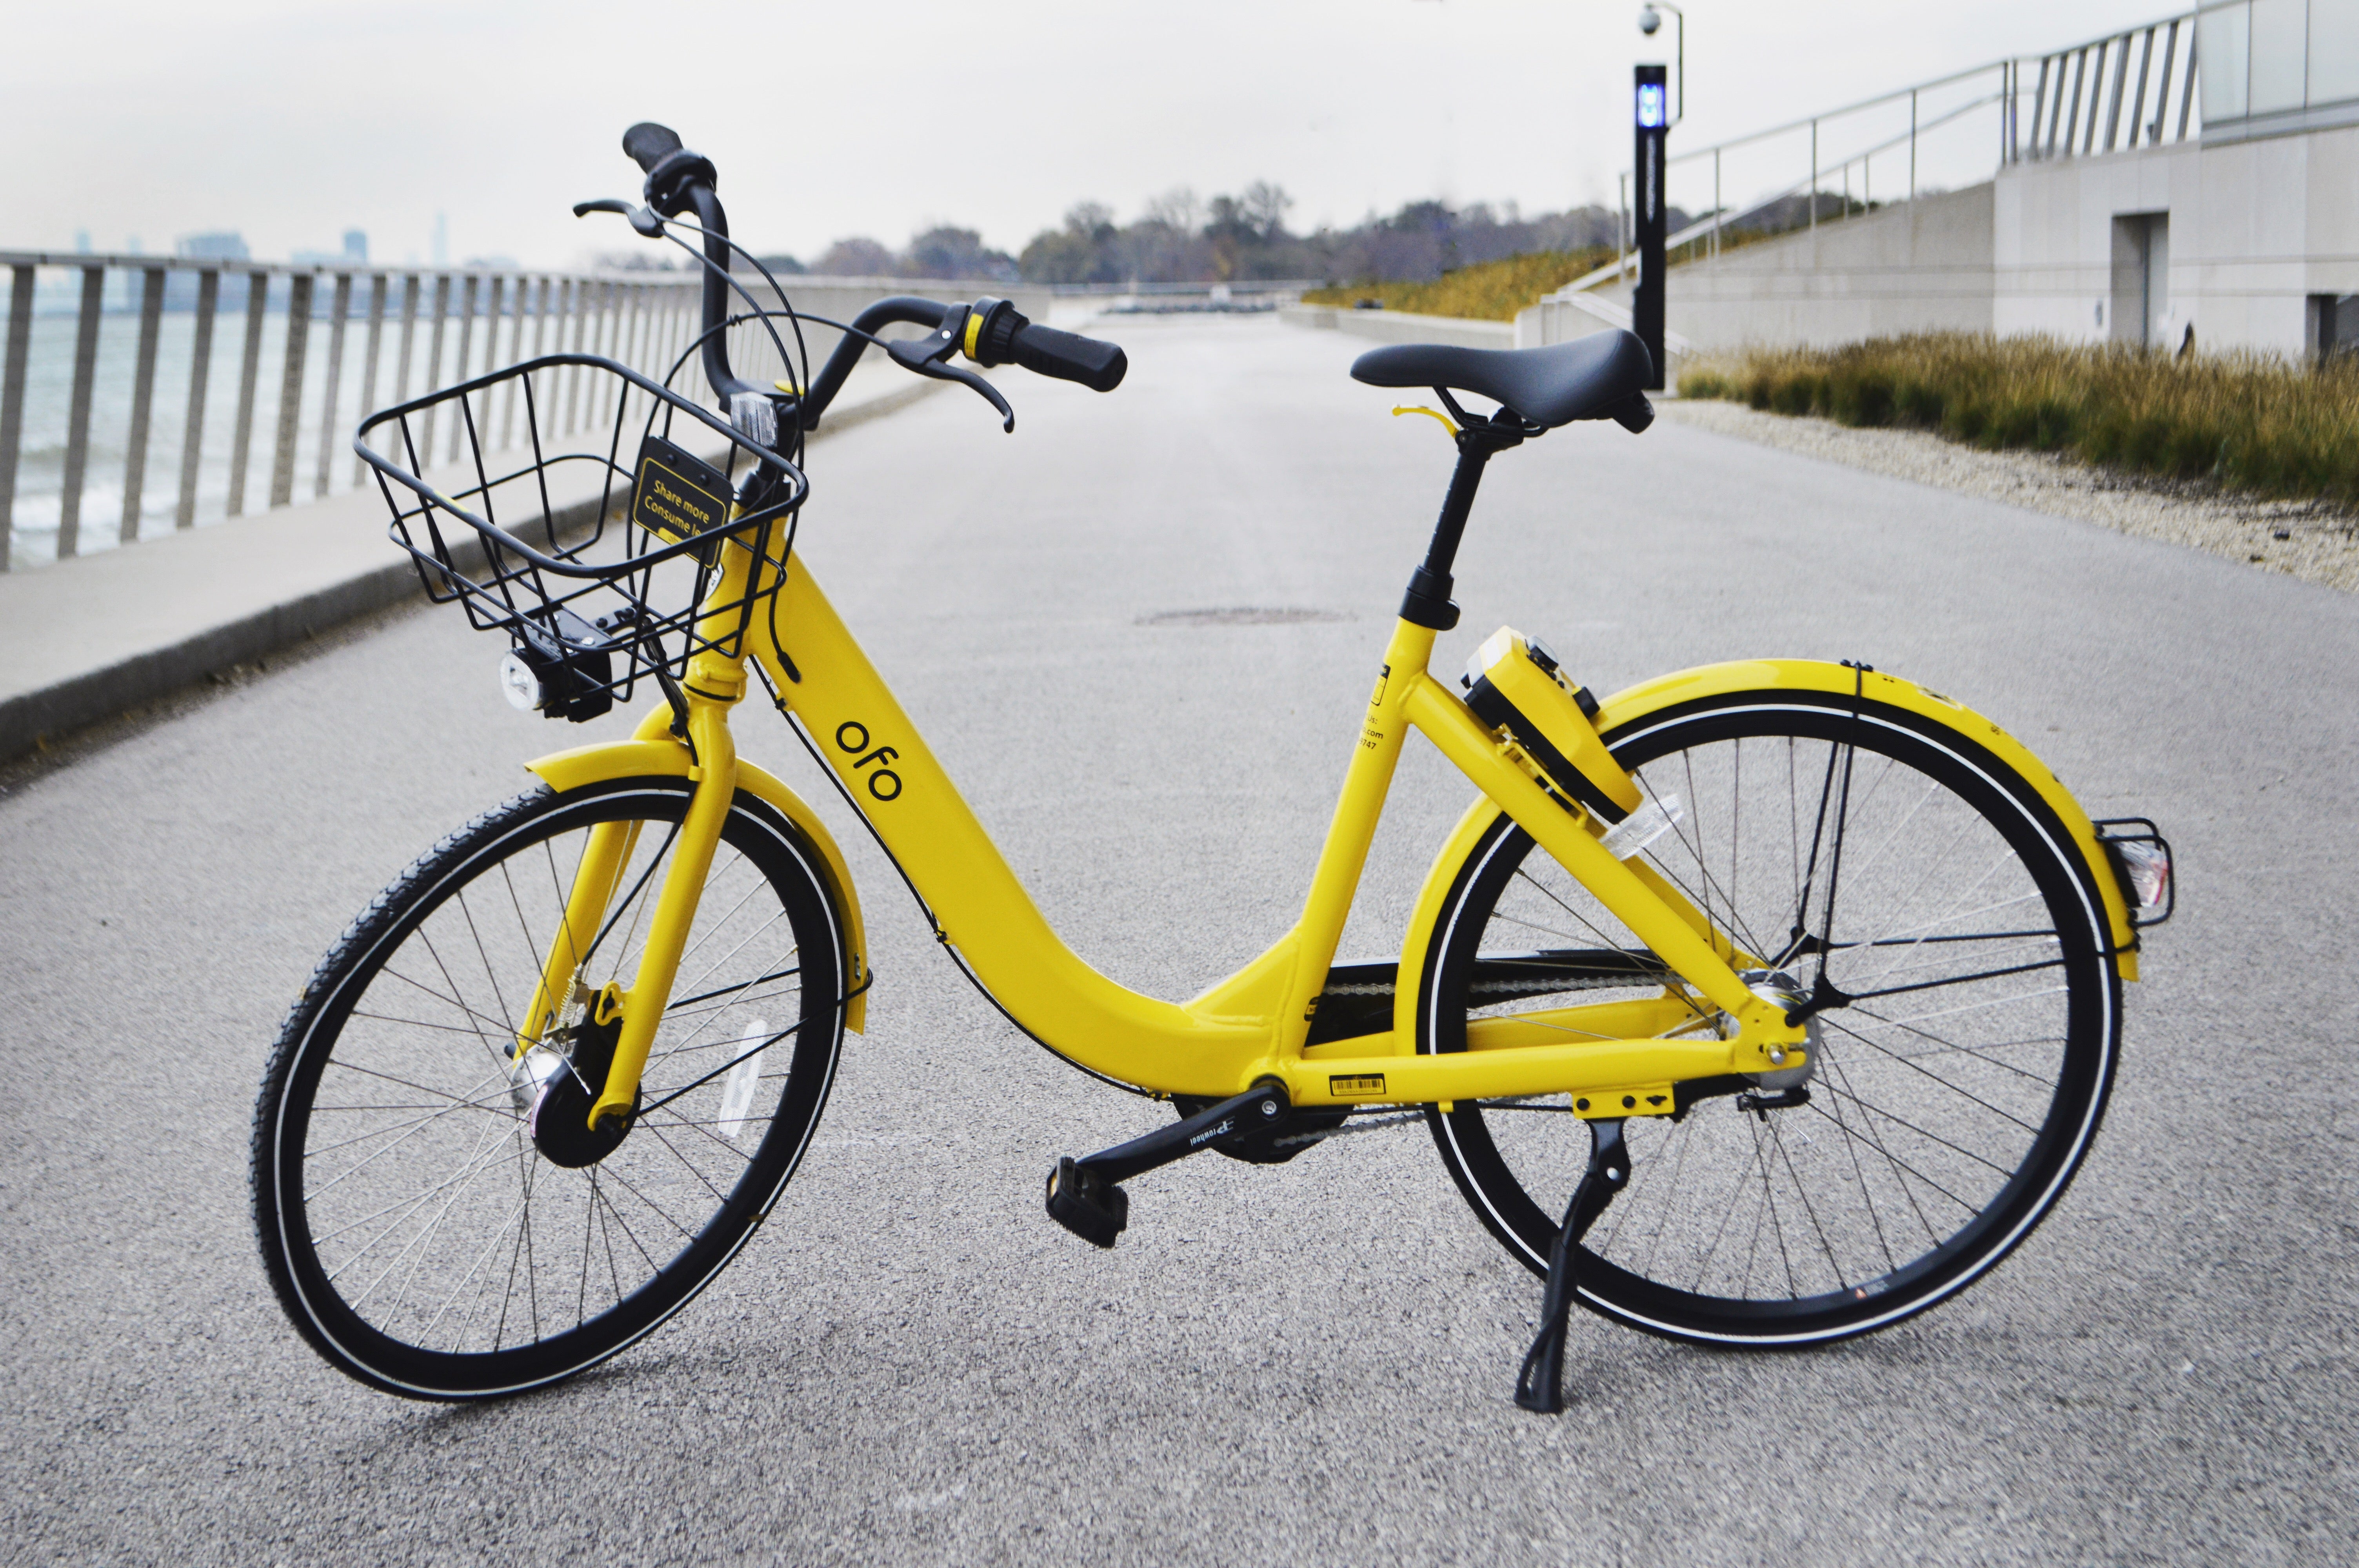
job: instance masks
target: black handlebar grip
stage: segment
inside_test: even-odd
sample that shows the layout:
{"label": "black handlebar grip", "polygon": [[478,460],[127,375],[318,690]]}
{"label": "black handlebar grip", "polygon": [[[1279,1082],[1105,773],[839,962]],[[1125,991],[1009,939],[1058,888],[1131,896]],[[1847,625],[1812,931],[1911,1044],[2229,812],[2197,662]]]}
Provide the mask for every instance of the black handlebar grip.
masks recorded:
{"label": "black handlebar grip", "polygon": [[683,145],[679,135],[669,128],[654,123],[640,123],[633,125],[624,134],[622,148],[641,168],[643,172],[651,174],[664,158],[679,150]]}
{"label": "black handlebar grip", "polygon": [[1028,322],[1016,330],[1009,345],[1009,356],[1016,363],[1037,373],[1075,382],[1101,393],[1113,391],[1123,381],[1128,366],[1125,351],[1119,345]]}

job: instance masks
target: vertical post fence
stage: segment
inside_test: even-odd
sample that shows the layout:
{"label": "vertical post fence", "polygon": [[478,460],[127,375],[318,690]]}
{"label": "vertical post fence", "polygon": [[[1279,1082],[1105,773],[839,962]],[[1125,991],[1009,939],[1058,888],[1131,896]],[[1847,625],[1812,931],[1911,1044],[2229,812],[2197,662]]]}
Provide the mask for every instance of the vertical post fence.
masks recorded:
{"label": "vertical post fence", "polygon": [[346,326],[350,307],[353,278],[349,273],[337,274],[331,306],[330,343],[326,368],[314,492],[314,498],[325,497],[330,492],[332,456],[336,444],[333,438],[340,398],[342,365]]}
{"label": "vertical post fence", "polygon": [[[451,277],[446,274],[436,278],[425,384],[421,389],[421,395],[431,392],[442,384],[441,368],[451,292]],[[431,466],[438,406],[429,405],[421,414],[418,439],[418,460],[421,466]]]}
{"label": "vertical post fence", "polygon": [[89,429],[105,269],[95,265],[83,267],[75,349],[57,547],[58,559],[65,559],[78,553],[80,512],[88,457]]}
{"label": "vertical post fence", "polygon": [[234,431],[226,514],[232,517],[243,514],[264,324],[266,319],[269,275],[259,271],[249,274],[245,333],[236,415]]}
{"label": "vertical post fence", "polygon": [[34,306],[34,268],[29,265],[12,265],[5,359],[0,361],[0,572],[11,568],[17,465],[20,453],[31,322]]}
{"label": "vertical post fence", "polygon": [[[665,385],[677,361],[693,367],[702,287],[693,275],[542,273],[512,268],[372,267],[345,256],[289,265],[243,258],[0,251],[0,290],[6,297],[5,353],[0,353],[0,572],[25,569],[28,560],[65,559],[140,542],[169,514],[174,532],[366,487],[368,465],[350,451],[353,424],[382,409],[549,354],[609,357]],[[603,441],[617,414],[636,422],[655,410],[648,395],[592,380],[578,367],[560,367],[452,408],[427,411],[410,424],[419,459],[440,466],[465,459],[472,440],[490,454],[535,438],[553,448]],[[747,377],[757,384],[802,373],[757,321],[733,332]],[[1716,155],[1711,254],[1720,252],[1719,160]],[[2167,39],[2153,112],[2160,117],[2171,67]],[[103,540],[86,531],[94,495],[106,514]],[[242,313],[243,330],[231,342],[216,332],[224,315]],[[177,471],[159,444],[178,442]]]}
{"label": "vertical post fence", "polygon": [[139,538],[155,377],[166,275],[161,268],[144,269],[139,337],[137,345],[133,401],[126,445],[124,492],[117,542],[130,545]]}
{"label": "vertical post fence", "polygon": [[213,330],[221,278],[219,270],[206,270],[201,274],[192,345],[190,376],[175,529],[193,528],[199,496],[201,449]]}
{"label": "vertical post fence", "polygon": [[268,506],[276,508],[291,503],[312,293],[316,279],[311,273],[298,273],[291,278]]}
{"label": "vertical post fence", "polygon": [[[471,342],[480,279],[471,275],[463,280],[462,301],[456,348],[454,370],[442,384],[455,384],[468,380]],[[455,462],[460,460],[466,437],[467,421],[462,410],[453,408],[451,437],[446,460]]]}
{"label": "vertical post fence", "polygon": [[[388,282],[387,276],[380,274],[373,277],[363,373],[357,396],[357,413],[364,418],[376,410],[375,389]],[[366,481],[365,461],[355,453],[353,463],[353,482],[356,487]]]}

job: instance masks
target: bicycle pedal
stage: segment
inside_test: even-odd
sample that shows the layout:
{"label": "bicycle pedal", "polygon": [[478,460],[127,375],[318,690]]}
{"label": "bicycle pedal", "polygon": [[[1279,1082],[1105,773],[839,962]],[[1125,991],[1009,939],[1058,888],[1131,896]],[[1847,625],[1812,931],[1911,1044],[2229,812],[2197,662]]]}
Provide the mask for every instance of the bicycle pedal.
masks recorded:
{"label": "bicycle pedal", "polygon": [[1071,1156],[1060,1157],[1047,1180],[1046,1210],[1056,1222],[1083,1240],[1102,1249],[1112,1249],[1127,1223],[1129,1198],[1122,1187],[1078,1163]]}

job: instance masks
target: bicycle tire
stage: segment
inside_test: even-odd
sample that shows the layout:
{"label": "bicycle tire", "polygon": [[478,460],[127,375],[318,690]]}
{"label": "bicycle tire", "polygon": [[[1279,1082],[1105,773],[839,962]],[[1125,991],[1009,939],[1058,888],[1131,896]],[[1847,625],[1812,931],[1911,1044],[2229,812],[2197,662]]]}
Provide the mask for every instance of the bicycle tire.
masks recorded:
{"label": "bicycle tire", "polygon": [[[2085,1155],[2101,1119],[2119,1047],[2120,994],[2103,905],[2071,839],[2032,785],[1969,738],[1904,710],[1824,691],[1755,691],[1705,699],[1628,721],[1604,739],[1653,795],[1682,795],[1686,819],[1644,853],[1648,860],[1756,955],[1777,949],[1788,979],[1807,993],[1826,964],[1845,992],[1882,994],[1820,1013],[1821,1042],[1804,1104],[1742,1110],[1735,1094],[1771,1092],[1736,1080],[1710,1087],[1678,1117],[1631,1117],[1624,1127],[1634,1171],[1579,1249],[1578,1299],[1625,1325],[1690,1343],[1767,1348],[1827,1343],[1896,1324],[1957,1292],[2000,1261],[2052,1209]],[[1589,967],[1578,1001],[1635,997],[1625,963],[1651,956],[1503,815],[1463,860],[1430,942],[1419,1049],[1465,1050],[1470,1020],[1531,1006],[1531,989],[1502,1004],[1501,955],[1560,954],[1567,988]],[[1478,1218],[1510,1254],[1541,1275],[1591,1141],[1561,1096],[1537,1102],[1464,1102],[1428,1119],[1446,1166]],[[1812,932],[1814,883],[1834,885],[1836,930]],[[1614,948],[1623,973],[1571,955]],[[1715,1011],[1695,997],[1698,1031]]]}
{"label": "bicycle tire", "polygon": [[367,908],[322,961],[288,1015],[265,1071],[253,1136],[253,1203],[264,1262],[275,1292],[299,1334],[331,1364],[371,1387],[418,1399],[460,1401],[507,1395],[562,1380],[622,1352],[669,1319],[734,1258],[771,1211],[806,1150],[833,1080],[844,1018],[846,943],[814,851],[783,816],[745,792],[734,802],[645,1075],[638,1117],[619,1146],[578,1170],[549,1162],[533,1141],[528,1111],[551,1057],[516,1069],[512,1008],[530,998],[571,882],[566,857],[599,822],[639,823],[615,903],[582,965],[590,981],[628,983],[669,848],[693,787],[679,778],[645,778],[557,793],[540,786],[490,810],[434,847]]}

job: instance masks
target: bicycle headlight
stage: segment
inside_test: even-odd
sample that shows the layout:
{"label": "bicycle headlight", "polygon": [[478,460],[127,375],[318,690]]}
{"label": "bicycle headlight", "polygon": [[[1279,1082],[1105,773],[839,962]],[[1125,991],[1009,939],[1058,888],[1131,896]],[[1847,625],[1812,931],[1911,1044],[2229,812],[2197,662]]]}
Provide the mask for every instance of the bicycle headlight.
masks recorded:
{"label": "bicycle headlight", "polygon": [[613,707],[613,650],[628,645],[617,639],[614,615],[591,622],[560,605],[542,613],[525,616],[514,623],[515,643],[500,663],[499,679],[503,694],[514,708],[579,722],[603,716]]}
{"label": "bicycle headlight", "polygon": [[545,701],[545,691],[539,675],[513,649],[504,656],[499,664],[498,676],[501,691],[509,705],[521,711],[537,711]]}

